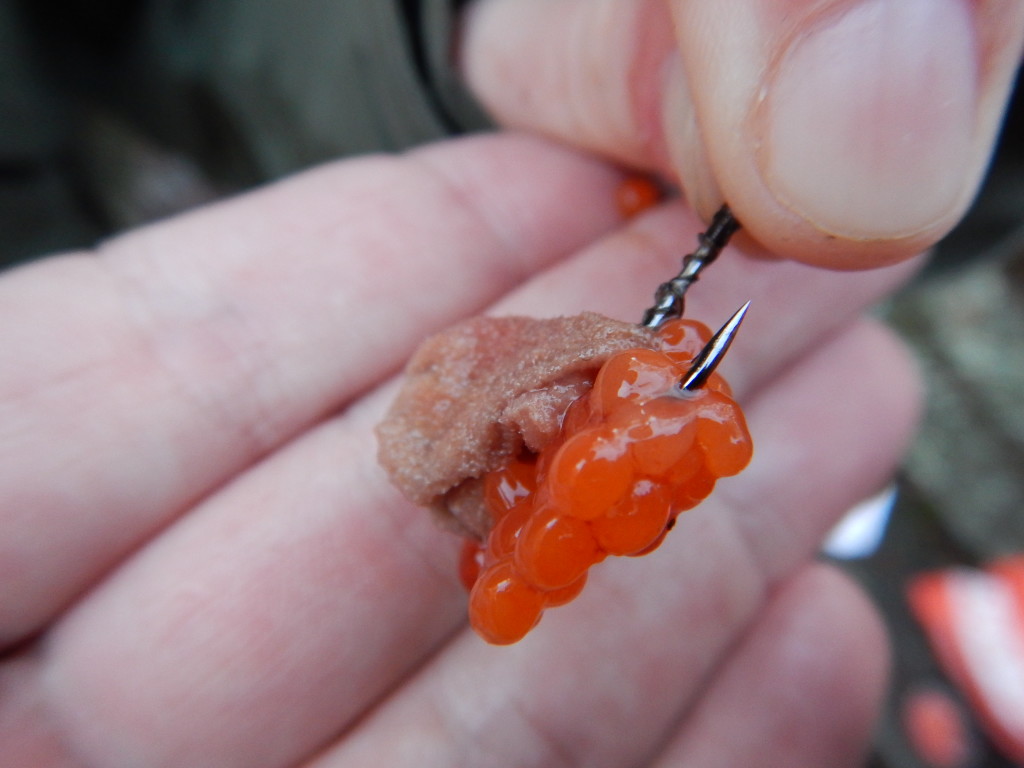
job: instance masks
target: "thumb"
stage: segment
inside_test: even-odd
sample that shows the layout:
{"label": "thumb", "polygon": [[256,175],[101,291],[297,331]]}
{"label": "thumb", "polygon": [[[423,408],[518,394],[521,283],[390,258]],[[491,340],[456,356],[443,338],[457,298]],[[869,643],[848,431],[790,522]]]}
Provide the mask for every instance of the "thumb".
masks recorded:
{"label": "thumb", "polygon": [[932,245],[956,224],[972,200],[986,168],[1020,56],[1024,29],[1024,4],[1014,0],[737,0],[725,4],[694,0],[477,0],[466,19],[461,63],[471,88],[500,122],[545,133],[628,164],[657,170],[677,179],[691,203],[705,218],[727,200],[748,233],[772,252],[805,262],[838,268],[862,268],[898,261]]}

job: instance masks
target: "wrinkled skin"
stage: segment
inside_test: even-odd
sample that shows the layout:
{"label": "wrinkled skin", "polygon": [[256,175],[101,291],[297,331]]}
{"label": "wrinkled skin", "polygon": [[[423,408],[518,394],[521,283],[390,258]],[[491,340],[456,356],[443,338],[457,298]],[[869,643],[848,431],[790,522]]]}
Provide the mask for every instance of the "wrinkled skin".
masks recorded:
{"label": "wrinkled skin", "polygon": [[[659,552],[645,559],[602,564],[581,599],[549,616],[524,642],[509,648],[487,647],[465,626],[465,596],[455,574],[458,543],[391,487],[375,463],[372,431],[396,391],[392,378],[424,336],[482,310],[539,315],[595,310],[613,317],[636,318],[702,225],[680,202],[667,204],[623,225],[613,207],[619,172],[592,157],[524,135],[508,134],[445,143],[398,158],[366,158],[328,166],[225,203],[116,238],[94,253],[60,256],[0,277],[0,640],[0,753],[6,766],[397,766],[850,765],[860,760],[884,685],[887,654],[881,623],[862,595],[836,571],[813,562],[822,536],[849,506],[887,481],[912,431],[919,395],[916,377],[900,344],[861,313],[911,274],[914,264],[843,274],[727,251],[688,300],[688,313],[716,326],[747,298],[754,304],[722,370],[746,407],[757,450],[750,468],[681,520]],[[959,203],[942,202],[911,237],[893,227],[870,239],[828,238],[763,198],[741,156],[708,147],[706,165],[678,164],[703,212],[716,185],[738,198],[740,219],[777,254],[803,260],[827,239],[827,260],[856,268],[898,259],[930,243],[959,216]],[[614,86],[590,93],[585,79],[557,69],[580,53],[552,48],[547,36],[578,2],[548,3],[565,14],[504,24],[510,42],[555,51],[553,66],[522,49],[519,69],[579,85],[592,131],[567,136],[583,147],[664,169],[671,154],[648,108],[635,114],[643,147],[629,144]],[[559,135],[543,122],[565,95],[543,87],[531,110],[499,105],[480,65],[488,27],[517,4],[487,0],[473,10],[462,52],[470,81],[503,121]],[[1019,15],[1008,3],[963,4],[988,28],[1001,11],[1005,41],[971,49],[993,54],[979,70],[979,125],[991,125],[1019,47]],[[631,72],[629,34],[684,46],[688,27],[634,25],[594,49],[613,73]],[[706,122],[717,92],[750,79],[745,58],[726,83],[721,59],[686,89]],[[713,19],[690,18],[727,4],[674,2],[675,18],[698,25],[701,47],[734,55]],[[992,132],[979,131],[963,161],[950,165],[968,199]],[[887,125],[884,99],[862,101],[862,124]],[[656,2],[621,2],[600,8],[655,15]],[[761,3],[762,16],[787,16],[792,2]],[[772,35],[752,52],[771,60]],[[580,33],[555,38],[571,48],[587,38]]]}

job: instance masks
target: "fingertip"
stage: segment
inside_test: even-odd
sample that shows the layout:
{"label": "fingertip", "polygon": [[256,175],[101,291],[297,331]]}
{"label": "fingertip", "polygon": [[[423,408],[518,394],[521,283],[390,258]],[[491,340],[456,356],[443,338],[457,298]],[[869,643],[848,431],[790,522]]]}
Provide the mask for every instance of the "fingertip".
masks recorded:
{"label": "fingertip", "polygon": [[898,240],[959,216],[973,191],[977,175],[970,166],[977,93],[976,58],[968,11],[960,0],[862,0],[837,13],[829,11],[812,16],[775,51],[749,119],[760,140],[756,158],[763,180],[775,199],[827,233],[849,240]]}
{"label": "fingertip", "polygon": [[834,568],[810,564],[780,585],[755,623],[709,685],[705,697],[687,719],[656,765],[733,765],[840,766],[861,764],[888,680],[890,651],[884,626],[876,610],[856,586]]}
{"label": "fingertip", "polygon": [[[742,196],[728,202],[742,228],[735,238],[736,245],[752,256],[769,259],[784,259],[819,268],[844,272],[864,271],[897,265],[919,256],[933,246],[954,226],[958,218],[926,232],[921,232],[907,238],[862,240],[848,238],[827,232],[770,198],[754,200]],[[701,210],[700,215],[710,221],[710,215]]]}
{"label": "fingertip", "polygon": [[[998,0],[969,4],[954,0],[828,2],[751,4],[748,8],[676,0],[676,25],[701,142],[689,143],[673,152],[678,167],[687,168],[680,155],[703,155],[718,188],[753,238],[765,249],[808,264],[836,269],[863,269],[899,262],[933,245],[957,223],[973,199],[985,171],[1024,40],[1024,16],[1019,5]],[[704,218],[717,203],[704,173],[682,177],[682,185]],[[665,129],[670,143],[677,132]]]}
{"label": "fingertip", "polygon": [[[836,567],[815,563],[802,570],[781,589],[775,611],[789,615],[788,637],[783,645],[782,663],[792,664],[789,675],[792,679],[806,682],[799,712],[809,722],[817,722],[815,741],[825,760],[814,764],[861,764],[888,685],[891,667],[891,648],[887,629],[879,611],[859,586]],[[835,756],[835,763],[826,756]]]}

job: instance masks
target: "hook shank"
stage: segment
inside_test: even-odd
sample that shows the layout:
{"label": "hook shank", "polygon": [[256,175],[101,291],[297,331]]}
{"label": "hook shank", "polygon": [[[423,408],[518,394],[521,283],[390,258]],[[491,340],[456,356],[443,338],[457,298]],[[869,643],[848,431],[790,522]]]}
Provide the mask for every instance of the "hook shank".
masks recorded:
{"label": "hook shank", "polygon": [[683,257],[681,272],[676,277],[660,285],[655,294],[655,303],[645,311],[641,324],[646,327],[656,329],[668,321],[682,316],[684,309],[684,296],[690,285],[697,280],[704,268],[714,261],[740,226],[727,205],[723,205],[715,215],[707,231],[698,235],[699,243],[697,250]]}

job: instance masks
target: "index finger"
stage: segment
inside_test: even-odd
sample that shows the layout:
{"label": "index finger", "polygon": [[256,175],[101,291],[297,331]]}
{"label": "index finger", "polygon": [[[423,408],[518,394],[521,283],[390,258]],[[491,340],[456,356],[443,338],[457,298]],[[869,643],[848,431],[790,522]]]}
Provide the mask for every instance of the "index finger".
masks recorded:
{"label": "index finger", "polygon": [[104,245],[98,255],[63,256],[5,275],[0,282],[0,323],[6,329],[0,359],[0,570],[5,587],[0,605],[0,646],[34,631],[114,562],[224,480],[399,367],[422,336],[476,310],[529,275],[618,223],[612,189],[619,175],[602,164],[536,139],[508,134],[443,144],[399,158],[375,157],[330,166],[211,208],[131,233]]}

